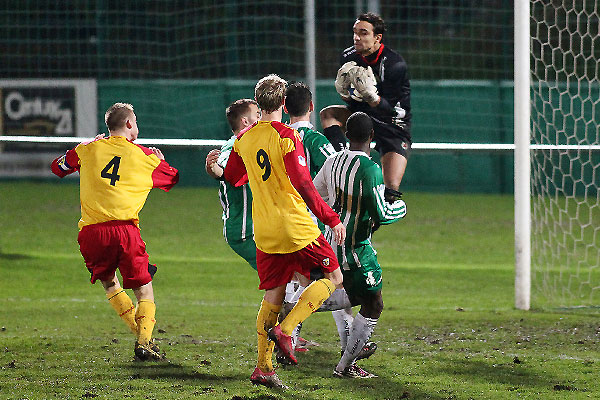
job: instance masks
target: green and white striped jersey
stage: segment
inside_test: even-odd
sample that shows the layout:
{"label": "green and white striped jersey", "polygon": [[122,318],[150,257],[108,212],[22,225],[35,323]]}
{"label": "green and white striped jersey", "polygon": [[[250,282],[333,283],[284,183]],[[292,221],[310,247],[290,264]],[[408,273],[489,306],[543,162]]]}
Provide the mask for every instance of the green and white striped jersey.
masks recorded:
{"label": "green and white striped jersey", "polygon": [[[224,223],[223,230],[223,234],[228,243],[233,243],[248,239],[253,239],[252,204],[252,195],[248,184],[245,184],[240,187],[235,187],[223,180],[220,182],[219,197],[223,211],[222,219]],[[221,153],[216,163],[224,169],[227,163],[236,136],[234,134],[221,148]]]}
{"label": "green and white striped jersey", "polygon": [[343,246],[332,245],[341,263],[346,263],[346,253],[362,245],[370,245],[373,222],[381,224],[390,224],[406,216],[406,204],[402,199],[390,204],[384,200],[384,186],[381,168],[364,152],[345,149],[327,159],[314,180],[315,187],[323,198],[339,215],[342,222],[346,228],[346,239]]}
{"label": "green and white striped jersey", "polygon": [[304,146],[307,159],[307,164],[312,178],[314,179],[328,157],[335,153],[335,150],[329,141],[324,135],[317,131],[312,129],[313,127],[311,123],[307,121],[301,121],[290,125],[290,126],[298,131],[302,140]]}
{"label": "green and white striped jersey", "polygon": [[[311,123],[307,121],[300,121],[289,125],[299,132],[304,146],[308,165],[311,177],[313,180],[321,169],[327,158],[334,154],[335,150],[329,141],[324,135],[317,131],[312,129],[313,127]],[[325,232],[325,225],[309,210],[308,210],[313,220],[324,234]]]}

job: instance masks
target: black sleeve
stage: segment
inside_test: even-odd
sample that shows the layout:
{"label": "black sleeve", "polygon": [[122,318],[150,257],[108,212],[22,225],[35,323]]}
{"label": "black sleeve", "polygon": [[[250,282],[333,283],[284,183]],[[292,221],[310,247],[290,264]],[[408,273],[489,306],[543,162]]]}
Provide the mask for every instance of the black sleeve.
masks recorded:
{"label": "black sleeve", "polygon": [[377,110],[378,114],[389,115],[394,116],[395,114],[394,106],[390,105],[390,103],[382,96],[380,96],[380,101],[378,105],[374,108]]}
{"label": "black sleeve", "polygon": [[406,95],[407,85],[406,81],[407,69],[407,64],[403,61],[398,61],[386,69],[384,78],[384,82],[382,82],[382,89],[380,95],[381,100],[380,104],[376,107],[378,114],[391,116],[395,116],[396,113],[394,109],[395,105],[399,102],[402,104],[402,100]]}

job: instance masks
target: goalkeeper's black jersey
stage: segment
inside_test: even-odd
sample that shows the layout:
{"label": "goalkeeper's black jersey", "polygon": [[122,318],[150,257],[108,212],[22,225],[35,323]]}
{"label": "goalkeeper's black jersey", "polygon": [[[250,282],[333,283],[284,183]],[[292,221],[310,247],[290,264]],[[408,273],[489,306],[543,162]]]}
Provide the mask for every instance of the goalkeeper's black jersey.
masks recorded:
{"label": "goalkeeper's black jersey", "polygon": [[[341,65],[350,61],[354,61],[361,67],[371,66],[377,81],[377,89],[382,102],[376,107],[371,107],[366,103],[353,100],[349,100],[349,108],[352,112],[361,111],[369,115],[375,120],[391,128],[399,129],[402,135],[410,139],[410,124],[411,118],[410,95],[410,86],[406,61],[396,52],[382,44],[379,51],[372,54],[365,58],[356,52],[353,46],[343,51],[341,58]],[[393,117],[399,116],[401,120],[396,119],[397,124],[393,124]]]}

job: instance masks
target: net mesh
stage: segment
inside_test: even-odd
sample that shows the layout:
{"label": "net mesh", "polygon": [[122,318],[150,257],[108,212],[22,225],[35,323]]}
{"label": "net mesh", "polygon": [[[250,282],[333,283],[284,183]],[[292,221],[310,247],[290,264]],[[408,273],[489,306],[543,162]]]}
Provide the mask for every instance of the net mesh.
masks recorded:
{"label": "net mesh", "polygon": [[[237,0],[155,0],[141,1],[85,0],[66,2],[48,0],[0,1],[0,78],[5,79],[93,79],[97,84],[96,124],[100,133],[104,130],[103,113],[112,103],[119,101],[133,103],[143,138],[226,139],[231,134],[224,116],[225,107],[236,99],[253,96],[254,83],[267,73],[276,73],[289,80],[306,80],[304,1],[257,0],[252,2]],[[379,10],[388,27],[383,43],[401,54],[407,62],[411,81],[413,118],[412,135],[415,142],[511,143],[512,136],[512,4],[501,0],[407,0],[402,2],[381,0]],[[414,155],[403,183],[422,190],[508,192],[512,189],[511,156],[446,153],[431,155]],[[333,85],[342,50],[352,45],[352,27],[357,15],[367,9],[368,1],[331,0],[315,3],[317,98],[316,109],[342,102]],[[196,149],[189,152],[179,151],[173,164],[198,163]],[[10,127],[6,118],[0,134],[23,135]],[[51,129],[55,121],[49,121],[46,131]],[[29,91],[28,100],[37,96]],[[64,105],[66,98],[55,98]],[[78,130],[73,135],[85,135]]]}
{"label": "net mesh", "polygon": [[[539,306],[562,307],[591,306],[600,304],[600,157],[599,151],[585,150],[537,150],[532,152],[532,237],[533,303]],[[562,2],[537,0],[531,3],[532,61],[532,141],[538,144],[600,145],[600,108],[599,63],[600,59],[599,12],[597,3],[579,0]]]}

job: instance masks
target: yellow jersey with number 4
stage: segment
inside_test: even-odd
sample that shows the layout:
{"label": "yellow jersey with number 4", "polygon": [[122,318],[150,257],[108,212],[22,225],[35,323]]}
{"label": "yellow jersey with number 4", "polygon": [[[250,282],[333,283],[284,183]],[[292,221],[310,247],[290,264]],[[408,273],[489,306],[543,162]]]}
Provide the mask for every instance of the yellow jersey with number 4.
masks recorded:
{"label": "yellow jersey with number 4", "polygon": [[81,219],[78,224],[80,231],[83,226],[116,220],[133,221],[136,225],[140,222],[138,215],[144,204],[151,189],[155,187],[168,191],[178,182],[179,176],[178,171],[163,160],[159,159],[150,149],[133,143],[121,136],[110,136],[110,137],[80,144],[52,162],[52,171],[61,178],[76,171],[80,172],[80,185]]}

